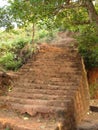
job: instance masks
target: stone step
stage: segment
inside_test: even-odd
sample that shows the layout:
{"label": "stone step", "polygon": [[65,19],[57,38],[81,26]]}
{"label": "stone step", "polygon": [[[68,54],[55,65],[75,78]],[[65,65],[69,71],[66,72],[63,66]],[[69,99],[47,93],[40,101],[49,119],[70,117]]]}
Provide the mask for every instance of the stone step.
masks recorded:
{"label": "stone step", "polygon": [[[54,74],[56,75],[52,74],[50,75],[49,73],[48,75],[43,73],[41,74],[43,75],[39,75],[39,73],[34,74],[28,75],[28,79],[23,79],[21,77],[20,83],[22,79],[24,82],[27,81],[33,80],[32,81],[34,80],[37,81],[41,80],[39,81],[43,81],[47,80],[49,83],[49,81],[54,82],[66,82],[67,79],[68,81],[68,78],[73,79],[77,79],[78,77],[76,74],[73,78],[72,75],[68,74],[62,74],[58,75]],[[22,76],[24,77],[27,75],[25,74]]]}
{"label": "stone step", "polygon": [[29,117],[23,116],[20,117],[16,114],[12,112],[0,111],[0,130],[43,130],[41,129],[46,130],[54,130],[58,129],[58,123],[56,120],[52,120],[44,119],[46,120],[38,118],[37,119],[33,118],[35,119]]}
{"label": "stone step", "polygon": [[[38,86],[41,85],[45,86],[49,85],[54,86],[67,86],[66,83],[69,82],[73,84],[76,82],[77,83],[81,82],[82,77],[78,78],[80,79],[76,78],[75,79],[70,77],[67,79],[66,77],[66,81],[64,78],[60,79],[62,81],[52,81],[55,79],[51,79],[49,78],[48,80],[48,77],[44,77],[46,78],[42,77],[40,79],[40,75],[38,79],[38,77],[33,77],[32,75],[32,78],[27,79],[23,79],[20,77],[19,81],[18,79],[19,83],[15,83],[14,87],[16,85],[17,85],[17,87],[20,82],[21,86],[25,86],[24,85],[28,87],[29,85],[32,86],[30,85],[34,86],[33,85],[35,86],[36,83]],[[44,78],[44,80],[41,79]]]}
{"label": "stone step", "polygon": [[[74,57],[60,58],[61,57],[53,59],[51,58],[47,58],[43,57],[43,59],[40,55],[38,58],[37,56],[37,60],[34,62],[38,61],[37,62],[47,63],[45,62],[49,63],[48,62],[52,63],[51,62],[58,64],[60,64],[63,60],[64,62],[65,63],[69,62],[68,63],[70,62],[75,64],[77,64],[75,63],[80,64],[80,59],[79,58],[75,59],[75,57]],[[32,64],[33,62],[32,60],[31,62],[28,62]],[[66,61],[64,61],[64,60],[65,60]]]}
{"label": "stone step", "polygon": [[28,83],[23,83],[22,81],[21,85],[19,81],[18,83],[16,83],[14,88],[17,89],[40,89],[45,90],[43,89],[48,90],[63,90],[74,89],[72,90],[76,89],[75,90],[78,88],[78,84],[76,83],[72,83],[68,82],[70,83],[66,83],[63,85],[58,85],[46,84],[38,83],[40,84]]}
{"label": "stone step", "polygon": [[[65,66],[63,65],[69,66],[73,66],[71,65],[76,64],[69,61],[67,61],[65,60],[62,65],[61,62],[57,61],[52,61],[50,62],[48,58],[48,60],[44,60],[44,62],[43,62],[39,60],[34,61],[36,62],[32,62],[32,64],[36,66],[37,65],[42,65],[40,66],[44,65],[53,66],[53,68],[56,64],[57,68],[59,66]],[[26,65],[31,66],[31,63],[28,63],[28,64],[25,65],[28,66]],[[77,65],[79,64],[77,63],[76,63]],[[24,67],[25,67],[25,66],[24,65]]]}
{"label": "stone step", "polygon": [[[9,109],[13,110],[22,114],[27,113],[32,116],[38,116],[40,114],[44,116],[47,114],[54,117],[55,118],[59,116],[60,116],[59,114],[62,114],[63,113],[63,114],[66,113],[70,102],[69,100],[67,103],[65,101],[65,106],[61,107],[49,106],[45,105],[47,106],[39,105],[31,105],[16,103],[12,103],[8,104],[9,106],[8,105]],[[61,115],[62,116],[64,115]]]}
{"label": "stone step", "polygon": [[17,92],[18,93],[19,92],[33,94],[35,93],[40,94],[56,95],[63,95],[61,94],[65,95],[68,91],[68,93],[72,91],[75,92],[73,91],[78,91],[78,86],[61,86],[61,89],[60,86],[52,86],[54,87],[50,86],[40,86],[42,85],[38,86],[30,86],[26,88],[26,86],[25,85],[21,87],[21,86],[22,85],[18,86],[17,87],[12,89],[9,93],[12,93]]}
{"label": "stone step", "polygon": [[[26,66],[20,69],[21,72],[23,69],[24,71],[28,69],[31,69],[32,68],[32,70],[36,70],[38,68],[39,69],[43,68],[43,70],[47,70],[47,71],[50,71],[52,67],[54,70],[51,71],[58,70],[58,69],[62,70],[63,69],[66,73],[67,69],[71,69],[71,70],[73,72],[73,71],[76,71],[80,69],[80,67],[77,66],[75,67],[75,65],[71,65],[71,66],[66,65],[67,63],[62,65],[60,64],[60,65],[58,64],[57,65],[54,65],[52,64],[50,65],[48,64],[48,65],[45,63],[43,65],[34,65],[32,66],[32,65],[31,66]],[[36,68],[36,67],[38,67]],[[47,68],[49,68],[47,69]],[[70,72],[70,70],[69,71]],[[33,67],[33,68],[32,67]]]}
{"label": "stone step", "polygon": [[[39,68],[39,70],[38,70],[35,68],[31,69],[29,68],[20,70],[19,73],[20,76],[23,72],[24,74],[27,73],[32,73],[29,75],[33,75],[38,73],[42,73],[43,74],[44,73],[51,76],[51,74],[55,74],[59,72],[59,76],[61,74],[67,74],[68,72],[73,74],[77,72],[77,70],[73,70],[72,72],[72,70],[70,71],[69,69],[65,71],[64,69],[60,70],[59,71],[59,67],[58,69],[52,68],[53,70],[53,72],[50,68],[50,71],[48,67],[46,68]],[[65,67],[65,69],[66,69],[66,68]],[[41,71],[42,70],[44,71]],[[79,74],[79,71],[78,72]]]}
{"label": "stone step", "polygon": [[[58,65],[56,66],[61,65],[59,66],[63,65],[64,67],[64,64],[68,66],[69,63],[69,66],[75,64],[73,65],[77,65],[77,67],[80,63],[81,62],[76,60],[78,59],[68,60],[70,59],[64,59],[63,57],[63,59],[59,57],[58,60],[53,58],[49,58],[41,57],[41,60],[40,58],[38,59],[37,57],[37,60],[33,62],[33,61],[27,63],[26,65],[31,65],[29,64],[36,65],[44,65],[45,62],[47,66],[48,65]],[[61,63],[62,59],[64,61],[62,65]],[[50,61],[51,61],[51,62],[50,63]],[[73,61],[75,62],[72,62]],[[68,63],[68,64],[67,65],[67,63]]]}
{"label": "stone step", "polygon": [[33,93],[29,93],[15,92],[10,92],[9,95],[10,96],[22,98],[27,99],[35,99],[48,100],[55,100],[62,99],[62,100],[66,98],[68,96],[67,92],[66,95],[53,95],[49,94],[51,95],[47,94],[42,94],[38,93],[38,94]]}
{"label": "stone step", "polygon": [[38,53],[38,56],[37,54],[33,60],[31,57],[31,60],[30,58],[28,62],[32,62],[34,59],[36,62],[36,58],[37,60],[41,60],[39,59],[42,58],[42,60],[47,60],[50,59],[48,60],[53,59],[51,60],[58,59],[62,59],[72,57],[70,56],[74,57],[77,55],[75,53],[74,56],[72,55],[68,55],[64,52],[57,53],[59,52],[55,53],[52,52],[52,54],[46,52],[42,54],[40,53]]}
{"label": "stone step", "polygon": [[35,89],[31,88],[33,89],[23,88],[16,88],[12,89],[12,92],[11,93],[15,92],[19,92],[33,94],[41,94],[54,95],[63,95],[61,94],[66,95],[67,91],[66,90],[68,89],[63,90],[59,90],[61,89],[57,90],[52,91],[54,90],[49,90],[45,89],[47,90],[43,89]]}
{"label": "stone step", "polygon": [[[62,58],[56,59],[49,58],[45,59],[44,57],[41,57],[41,59],[38,59],[38,58],[34,61],[28,62],[22,66],[22,68],[27,66],[31,67],[32,64],[32,66],[36,65],[34,66],[39,65],[46,65],[44,64],[49,65],[53,65],[54,66],[55,65],[60,66],[58,65],[63,66],[64,66],[65,63],[65,66],[68,66],[69,63],[69,66],[74,65],[78,65],[76,66],[80,65],[81,67],[81,62],[76,59],[73,60],[71,59],[72,60],[68,59],[70,60],[64,59],[60,59]],[[63,61],[63,64],[60,63]],[[67,63],[68,63],[68,64],[67,65]]]}
{"label": "stone step", "polygon": [[60,82],[55,81],[54,83],[54,81],[50,81],[46,79],[45,80],[37,79],[36,79],[32,77],[32,79],[20,79],[20,81],[21,85],[31,83],[32,85],[35,84],[47,85],[48,84],[56,86],[65,86],[66,84],[66,82],[72,82],[70,83],[78,82],[79,84],[80,80],[81,79],[75,78],[77,79],[73,79],[69,78],[64,81],[58,81]]}
{"label": "stone step", "polygon": [[39,88],[34,88],[33,87],[31,88],[32,87],[28,88],[23,87],[25,88],[21,87],[23,88],[18,87],[11,90],[12,91],[8,93],[12,93],[11,94],[16,92],[16,93],[20,92],[19,93],[21,92],[27,94],[27,93],[30,94],[41,94],[45,95],[43,94],[52,95],[66,95],[68,93],[69,95],[69,92],[74,91],[72,92],[77,91],[78,91],[78,85],[77,87],[71,86],[68,86],[64,87],[64,89],[59,88],[61,87],[57,88],[57,86],[55,89],[45,88],[41,88],[37,89]]}
{"label": "stone step", "polygon": [[[51,74],[47,73],[43,74],[45,73],[43,71],[41,76],[40,73],[41,72],[35,73],[31,73],[31,75],[28,74],[28,72],[26,73],[22,72],[25,73],[21,76],[22,75],[19,76],[20,80],[19,82],[22,82],[20,81],[25,82],[25,81],[28,82],[26,81],[31,82],[31,81],[38,82],[43,82],[47,81],[47,83],[50,82],[55,82],[53,83],[58,82],[65,82],[65,83],[69,81],[67,80],[71,81],[71,79],[73,83],[73,80],[77,80],[78,79],[79,80],[78,76],[79,78],[79,76],[76,75],[76,73],[72,74],[68,73],[62,73],[58,74],[57,72],[57,75],[52,73]],[[28,75],[28,78],[23,78],[27,75],[26,74]],[[80,77],[80,79],[82,78],[82,74]],[[71,76],[75,75],[74,76],[74,77]]]}
{"label": "stone step", "polygon": [[66,98],[63,100],[60,99],[56,100],[48,100],[34,99],[26,99],[22,98],[24,99],[17,97],[19,98],[7,96],[1,96],[0,99],[0,103],[1,105],[6,104],[8,104],[12,102],[13,103],[19,103],[25,105],[23,104],[32,105],[37,105],[50,106],[60,107],[64,107],[66,102],[70,101]]}
{"label": "stone step", "polygon": [[[40,68],[41,67],[38,68],[34,67],[36,68],[32,67],[34,68],[29,68],[20,70],[19,72],[20,76],[22,72],[23,73],[25,74],[26,73],[30,73],[30,75],[39,74],[37,73],[42,74],[51,75],[49,76],[53,75],[57,75],[55,74],[61,75],[62,74],[67,75],[68,74],[72,75],[77,74],[81,74],[81,71],[76,68],[77,69],[66,69],[66,67],[62,69],[63,68],[59,69],[61,68],[56,69],[58,68],[55,69],[55,68],[50,69],[52,68],[49,69],[49,67],[45,68],[46,67]],[[53,69],[53,70],[52,71],[52,69]],[[43,70],[43,71],[42,72],[42,70]]]}

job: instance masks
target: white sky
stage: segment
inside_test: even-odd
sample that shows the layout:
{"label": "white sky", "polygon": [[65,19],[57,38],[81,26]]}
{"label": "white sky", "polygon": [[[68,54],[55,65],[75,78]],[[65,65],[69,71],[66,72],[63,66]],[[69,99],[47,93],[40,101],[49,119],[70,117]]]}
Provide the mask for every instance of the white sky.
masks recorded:
{"label": "white sky", "polygon": [[0,0],[0,7],[4,7],[2,6],[7,5],[7,0]]}

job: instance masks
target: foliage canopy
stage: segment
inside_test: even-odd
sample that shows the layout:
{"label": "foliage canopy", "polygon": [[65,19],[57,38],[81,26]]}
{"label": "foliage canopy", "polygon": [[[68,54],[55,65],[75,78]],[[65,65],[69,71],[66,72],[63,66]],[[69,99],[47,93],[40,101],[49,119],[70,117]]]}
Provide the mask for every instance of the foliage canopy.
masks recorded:
{"label": "foliage canopy", "polygon": [[54,1],[48,0],[8,0],[9,5],[7,7],[3,8],[0,9],[0,19],[1,19],[0,23],[0,27],[5,25],[8,27],[12,27],[12,23],[15,22],[16,22],[18,26],[26,26],[30,23],[36,23],[40,21],[49,21],[46,19],[51,19],[55,24],[60,26],[61,25],[66,26],[66,24],[71,24],[73,25],[78,24],[82,24],[87,23],[91,20],[92,22],[92,20],[96,22],[97,16],[96,10],[95,9],[92,3],[92,0],[75,0],[77,1],[71,0],[52,0]]}

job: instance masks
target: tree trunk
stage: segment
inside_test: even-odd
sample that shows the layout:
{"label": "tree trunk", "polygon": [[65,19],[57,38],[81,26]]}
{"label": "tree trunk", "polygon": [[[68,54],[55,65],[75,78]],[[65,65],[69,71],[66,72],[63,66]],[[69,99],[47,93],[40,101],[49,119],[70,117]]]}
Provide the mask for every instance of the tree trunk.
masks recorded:
{"label": "tree trunk", "polygon": [[98,15],[93,4],[92,0],[85,0],[85,3],[84,4],[86,9],[87,9],[89,16],[90,21],[91,23],[94,22],[98,25]]}
{"label": "tree trunk", "polygon": [[32,32],[32,45],[34,43],[34,39],[35,33],[35,23],[33,23],[32,30],[33,34]]}

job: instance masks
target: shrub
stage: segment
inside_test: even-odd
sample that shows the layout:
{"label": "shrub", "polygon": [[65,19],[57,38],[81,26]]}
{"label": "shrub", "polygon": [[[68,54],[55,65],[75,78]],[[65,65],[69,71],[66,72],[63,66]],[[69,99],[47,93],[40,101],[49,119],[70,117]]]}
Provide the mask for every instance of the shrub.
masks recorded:
{"label": "shrub", "polygon": [[0,63],[3,67],[4,69],[9,70],[17,70],[21,65],[22,64],[21,59],[16,59],[16,55],[14,53],[8,52],[4,54],[0,59]]}
{"label": "shrub", "polygon": [[97,67],[98,67],[98,30],[95,28],[98,28],[94,25],[87,25],[86,27],[82,28],[82,29],[79,36],[77,38],[79,45],[79,51],[81,54],[83,56],[86,67],[86,68]]}
{"label": "shrub", "polygon": [[30,41],[27,39],[22,38],[20,39],[20,38],[15,41],[13,41],[12,46],[17,49],[21,49]]}

